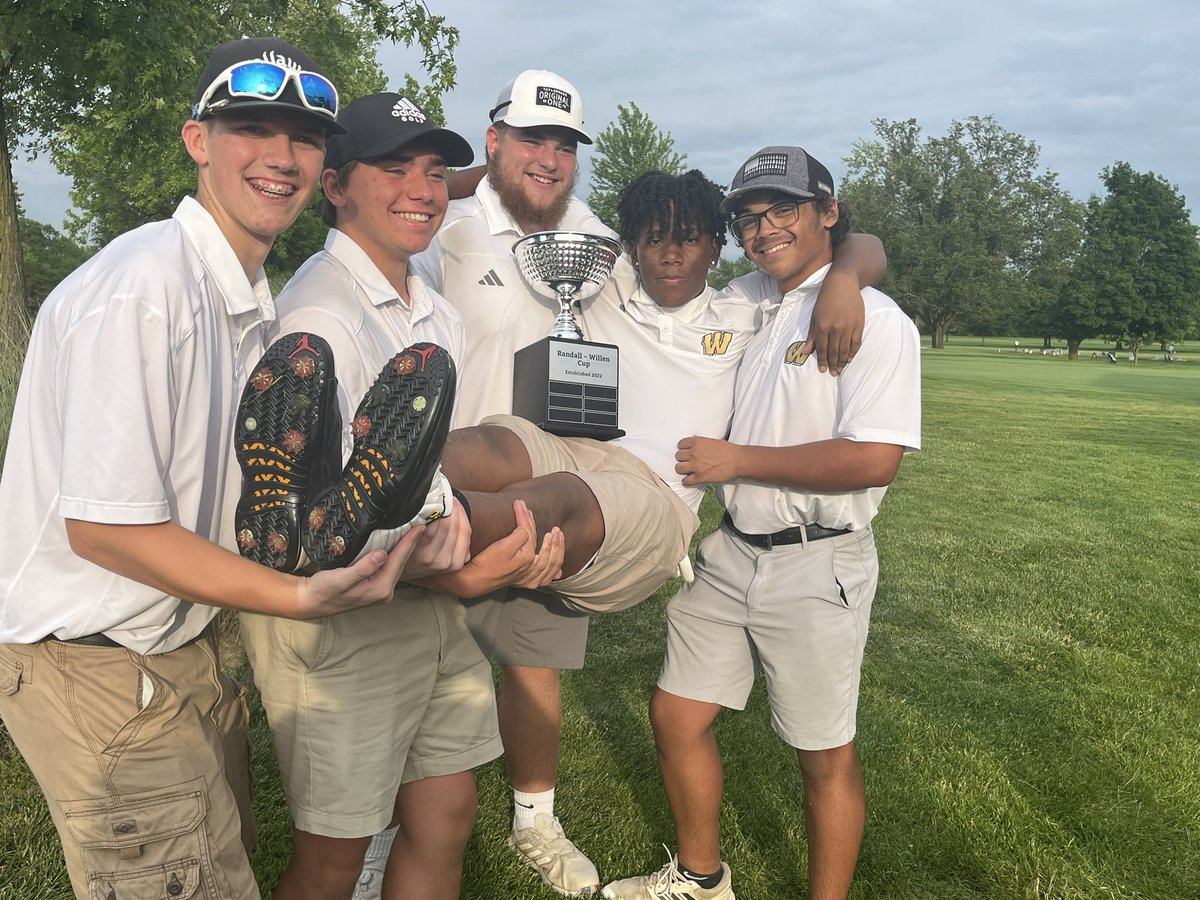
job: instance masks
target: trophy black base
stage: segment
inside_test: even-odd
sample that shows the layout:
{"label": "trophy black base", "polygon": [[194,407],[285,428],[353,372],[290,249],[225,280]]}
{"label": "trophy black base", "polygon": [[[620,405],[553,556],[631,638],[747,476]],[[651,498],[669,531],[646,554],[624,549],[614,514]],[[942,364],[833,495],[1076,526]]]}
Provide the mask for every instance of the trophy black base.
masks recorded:
{"label": "trophy black base", "polygon": [[614,345],[555,337],[547,337],[518,351],[514,356],[513,414],[529,420],[547,432],[565,437],[586,437],[604,441],[623,436],[625,432],[618,427],[618,348]]}

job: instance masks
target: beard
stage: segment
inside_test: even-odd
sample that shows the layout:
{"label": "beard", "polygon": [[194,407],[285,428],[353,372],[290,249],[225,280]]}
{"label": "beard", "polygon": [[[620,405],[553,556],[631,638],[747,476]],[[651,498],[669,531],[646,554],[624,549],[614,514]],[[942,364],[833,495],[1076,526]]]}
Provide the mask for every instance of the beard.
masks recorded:
{"label": "beard", "polygon": [[565,181],[561,193],[547,204],[539,205],[530,201],[520,184],[507,180],[499,170],[499,166],[488,164],[487,180],[500,199],[502,205],[515,221],[530,232],[552,230],[558,227],[564,216],[578,178],[578,168],[568,185]]}

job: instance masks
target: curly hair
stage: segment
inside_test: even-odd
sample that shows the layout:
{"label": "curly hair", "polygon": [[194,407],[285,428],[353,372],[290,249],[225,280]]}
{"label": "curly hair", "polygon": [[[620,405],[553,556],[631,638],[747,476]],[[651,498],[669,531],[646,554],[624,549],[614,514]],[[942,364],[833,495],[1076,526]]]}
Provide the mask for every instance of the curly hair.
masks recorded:
{"label": "curly hair", "polygon": [[676,242],[682,242],[694,232],[712,237],[717,248],[724,246],[727,218],[719,209],[724,196],[721,188],[694,168],[683,175],[673,175],[658,171],[648,172],[636,178],[622,191],[618,204],[619,231],[621,240],[631,248],[648,232],[670,233]]}
{"label": "curly hair", "polygon": [[825,197],[816,201],[818,213],[822,214],[830,210],[833,204],[837,204],[838,220],[829,230],[832,247],[836,247],[843,242],[851,227],[852,214],[850,208],[844,201],[831,197]]}

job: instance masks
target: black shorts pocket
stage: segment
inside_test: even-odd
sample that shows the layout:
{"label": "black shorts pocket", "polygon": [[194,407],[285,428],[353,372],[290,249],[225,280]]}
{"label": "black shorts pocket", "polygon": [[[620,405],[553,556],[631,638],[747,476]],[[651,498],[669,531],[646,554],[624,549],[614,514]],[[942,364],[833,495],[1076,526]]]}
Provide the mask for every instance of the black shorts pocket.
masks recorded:
{"label": "black shorts pocket", "polygon": [[165,789],[121,796],[119,804],[106,799],[59,802],[69,839],[80,849],[85,865],[89,900],[186,900],[193,897],[218,898],[225,892],[217,887],[223,881],[215,872],[208,851],[209,843],[204,826],[207,802],[203,777]]}

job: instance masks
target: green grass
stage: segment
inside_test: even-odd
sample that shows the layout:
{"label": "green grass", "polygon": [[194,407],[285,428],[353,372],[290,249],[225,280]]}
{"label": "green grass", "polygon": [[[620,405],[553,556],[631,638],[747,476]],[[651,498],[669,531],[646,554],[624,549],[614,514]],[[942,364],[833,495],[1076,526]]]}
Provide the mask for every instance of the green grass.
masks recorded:
{"label": "green grass", "polygon": [[[858,739],[868,786],[868,825],[853,893],[854,898],[1087,898],[1187,898],[1200,896],[1200,578],[1195,556],[1200,545],[1200,365],[1091,361],[1089,345],[1078,362],[1013,353],[1012,338],[952,339],[948,350],[924,352],[925,450],[907,459],[876,523],[882,574],[864,668]],[[632,611],[593,619],[587,668],[564,676],[565,721],[558,810],[571,835],[591,854],[606,880],[658,867],[675,842],[646,717],[646,702],[660,664],[666,591]],[[791,900],[806,895],[800,782],[793,753],[774,738],[761,684],[744,713],[724,713],[716,725],[727,769],[722,851],[733,869],[739,898]],[[0,898],[48,900],[69,896],[48,814],[21,761],[0,757]],[[503,847],[511,806],[502,761],[479,770],[480,814],[465,866],[464,900],[555,897]],[[260,847],[254,861],[264,888],[272,886],[287,858],[289,826],[265,722],[254,704]]]}

